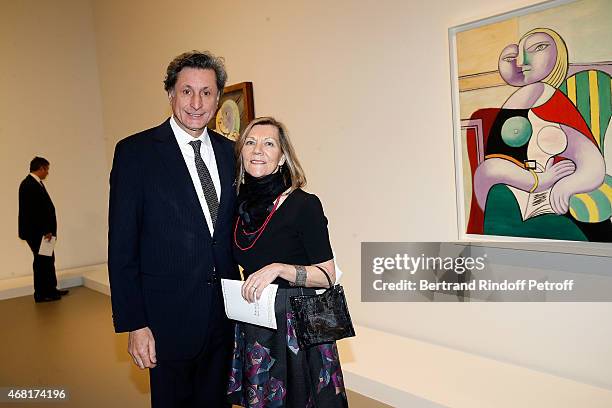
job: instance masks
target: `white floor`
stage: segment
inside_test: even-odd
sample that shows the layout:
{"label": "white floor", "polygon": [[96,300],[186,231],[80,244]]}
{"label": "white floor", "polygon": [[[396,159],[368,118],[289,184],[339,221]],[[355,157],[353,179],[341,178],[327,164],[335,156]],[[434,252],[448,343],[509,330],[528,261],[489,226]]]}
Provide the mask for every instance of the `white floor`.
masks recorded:
{"label": "white floor", "polygon": [[[477,407],[514,408],[518,407],[559,408],[571,408],[612,408],[612,391],[545,373],[400,336],[356,325],[357,337],[343,340],[338,343],[347,387],[375,400],[397,407],[426,408],[448,407],[469,408]],[[59,287],[84,286],[105,294],[110,294],[106,264],[86,267],[58,272]],[[31,276],[0,281],[0,300],[33,293]]]}

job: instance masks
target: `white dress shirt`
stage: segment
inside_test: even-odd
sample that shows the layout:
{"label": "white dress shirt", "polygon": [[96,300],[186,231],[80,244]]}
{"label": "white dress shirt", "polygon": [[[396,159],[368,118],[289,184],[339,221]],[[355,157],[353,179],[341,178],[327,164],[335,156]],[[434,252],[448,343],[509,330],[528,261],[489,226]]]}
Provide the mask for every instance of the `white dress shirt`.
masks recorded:
{"label": "white dress shirt", "polygon": [[42,185],[42,181],[37,175],[33,173],[29,173],[38,183]]}
{"label": "white dress shirt", "polygon": [[214,152],[210,138],[206,128],[200,137],[195,138],[182,129],[177,123],[173,116],[171,117],[170,124],[177,142],[179,146],[189,172],[211,235],[214,233],[214,227],[207,202],[206,201],[200,179],[196,168],[194,151],[189,142],[196,140],[201,140],[200,154],[209,171],[214,185],[218,200],[220,200],[221,187],[219,175]]}

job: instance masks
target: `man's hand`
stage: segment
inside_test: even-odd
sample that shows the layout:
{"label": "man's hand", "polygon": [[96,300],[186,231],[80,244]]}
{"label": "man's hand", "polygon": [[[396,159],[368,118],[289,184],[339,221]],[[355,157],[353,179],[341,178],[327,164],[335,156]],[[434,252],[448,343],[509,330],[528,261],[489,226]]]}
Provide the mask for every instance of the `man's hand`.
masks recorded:
{"label": "man's hand", "polygon": [[143,328],[129,332],[128,343],[128,352],[132,357],[137,366],[142,369],[156,367],[156,358],[155,343],[153,335],[151,331],[147,326]]}

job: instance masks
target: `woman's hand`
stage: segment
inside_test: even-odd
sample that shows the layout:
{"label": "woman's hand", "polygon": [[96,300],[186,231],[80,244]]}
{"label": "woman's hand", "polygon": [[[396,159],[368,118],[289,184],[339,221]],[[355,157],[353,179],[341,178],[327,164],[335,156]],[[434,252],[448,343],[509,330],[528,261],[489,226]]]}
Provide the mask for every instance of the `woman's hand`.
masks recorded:
{"label": "woman's hand", "polygon": [[563,160],[554,164],[554,157],[551,157],[546,164],[544,172],[537,174],[538,178],[538,185],[534,192],[540,192],[548,189],[560,180],[574,173],[576,169],[576,165],[570,160]]}
{"label": "woman's hand", "polygon": [[279,276],[283,268],[284,264],[277,263],[273,263],[262,268],[249,276],[244,283],[242,287],[242,296],[247,302],[252,303],[259,299],[260,299],[262,291]]}
{"label": "woman's hand", "polygon": [[566,214],[569,210],[569,204],[570,198],[574,193],[569,183],[564,183],[564,180],[561,180],[552,187],[550,194],[550,203],[553,210],[556,214],[561,215]]}

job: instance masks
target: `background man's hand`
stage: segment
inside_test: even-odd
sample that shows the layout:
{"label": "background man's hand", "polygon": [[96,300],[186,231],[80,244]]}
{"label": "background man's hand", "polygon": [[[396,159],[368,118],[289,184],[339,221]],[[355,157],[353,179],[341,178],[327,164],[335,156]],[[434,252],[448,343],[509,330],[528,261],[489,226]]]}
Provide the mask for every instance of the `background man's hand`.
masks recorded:
{"label": "background man's hand", "polygon": [[128,352],[132,357],[137,366],[142,369],[156,367],[156,358],[155,343],[153,335],[151,331],[147,326],[143,328],[129,332],[128,343]]}

